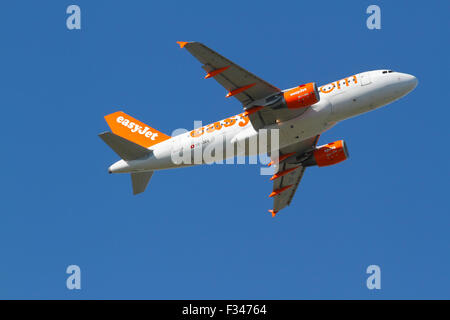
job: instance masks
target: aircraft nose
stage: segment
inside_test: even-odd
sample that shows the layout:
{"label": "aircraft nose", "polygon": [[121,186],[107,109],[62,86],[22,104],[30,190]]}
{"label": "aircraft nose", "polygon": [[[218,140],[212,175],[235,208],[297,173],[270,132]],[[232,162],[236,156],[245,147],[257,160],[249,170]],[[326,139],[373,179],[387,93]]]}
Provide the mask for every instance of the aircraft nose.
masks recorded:
{"label": "aircraft nose", "polygon": [[418,79],[414,76],[409,74],[402,73],[401,76],[400,82],[401,82],[403,87],[406,92],[410,92],[411,91],[416,87],[418,83]]}
{"label": "aircraft nose", "polygon": [[414,76],[409,74],[405,74],[405,80],[406,84],[410,89],[410,91],[414,89],[417,85],[418,83],[418,79]]}

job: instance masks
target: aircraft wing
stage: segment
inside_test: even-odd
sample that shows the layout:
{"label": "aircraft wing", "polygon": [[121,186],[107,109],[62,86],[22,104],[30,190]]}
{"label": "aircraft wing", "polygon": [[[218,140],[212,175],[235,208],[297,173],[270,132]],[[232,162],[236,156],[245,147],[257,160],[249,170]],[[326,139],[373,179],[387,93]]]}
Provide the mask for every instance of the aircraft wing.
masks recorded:
{"label": "aircraft wing", "polygon": [[[314,137],[284,148],[280,149],[279,160],[284,159],[278,165],[278,172],[272,177],[273,181],[273,191],[271,195],[273,198],[273,209],[268,211],[274,216],[275,216],[277,212],[290,204],[293,198],[304,173],[306,168],[299,163],[306,154],[314,149],[319,139],[319,135]],[[282,175],[278,177],[277,175]]]}
{"label": "aircraft wing", "polygon": [[205,78],[213,78],[228,91],[227,97],[233,96],[239,100],[248,113],[251,123],[256,130],[275,123],[277,121],[285,121],[298,116],[305,112],[306,108],[301,108],[296,110],[286,109],[276,109],[259,107],[252,109],[256,105],[251,105],[252,102],[260,100],[258,103],[269,104],[282,97],[274,95],[277,93],[282,93],[280,89],[253,74],[239,66],[203,44],[198,42],[177,42],[181,47],[186,49],[203,64],[202,68],[207,72]]}
{"label": "aircraft wing", "polygon": [[181,48],[185,48],[198,60],[203,64],[202,68],[207,72],[206,78],[213,78],[228,91],[227,97],[234,96],[245,106],[252,102],[266,97],[270,95],[281,91],[281,90],[244,69],[203,44],[198,42],[178,42]]}

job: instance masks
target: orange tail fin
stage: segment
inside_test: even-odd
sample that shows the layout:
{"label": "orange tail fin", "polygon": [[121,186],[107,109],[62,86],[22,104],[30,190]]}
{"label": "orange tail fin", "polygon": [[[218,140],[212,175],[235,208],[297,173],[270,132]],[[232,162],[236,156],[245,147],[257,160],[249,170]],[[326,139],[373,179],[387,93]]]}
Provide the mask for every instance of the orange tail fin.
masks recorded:
{"label": "orange tail fin", "polygon": [[114,134],[133,142],[146,148],[171,138],[171,137],[164,134],[155,129],[152,128],[145,124],[122,112],[120,111],[105,116],[105,119]]}

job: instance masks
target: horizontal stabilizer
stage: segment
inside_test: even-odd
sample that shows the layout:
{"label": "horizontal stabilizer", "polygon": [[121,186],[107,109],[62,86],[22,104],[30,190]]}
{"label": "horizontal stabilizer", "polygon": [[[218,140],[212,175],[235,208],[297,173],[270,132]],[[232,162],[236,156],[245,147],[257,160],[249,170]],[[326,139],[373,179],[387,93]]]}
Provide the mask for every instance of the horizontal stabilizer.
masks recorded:
{"label": "horizontal stabilizer", "polygon": [[148,171],[146,172],[141,172],[131,173],[132,186],[134,195],[144,192],[152,175],[153,175],[153,171]]}
{"label": "horizontal stabilizer", "polygon": [[121,137],[110,132],[106,132],[99,134],[99,137],[124,160],[128,161],[137,159],[142,158],[149,155],[152,151],[135,143]]}

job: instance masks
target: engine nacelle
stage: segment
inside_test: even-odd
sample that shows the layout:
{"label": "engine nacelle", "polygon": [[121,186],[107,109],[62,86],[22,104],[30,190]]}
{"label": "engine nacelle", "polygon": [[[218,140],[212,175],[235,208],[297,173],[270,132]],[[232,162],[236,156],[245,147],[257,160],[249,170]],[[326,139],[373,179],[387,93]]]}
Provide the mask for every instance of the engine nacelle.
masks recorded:
{"label": "engine nacelle", "polygon": [[343,140],[339,140],[316,148],[312,153],[310,157],[303,162],[303,166],[312,166],[316,165],[320,167],[328,166],[336,164],[345,160],[349,158],[348,150],[344,141]]}
{"label": "engine nacelle", "polygon": [[319,92],[316,84],[312,82],[313,83],[304,84],[294,88],[276,94],[268,97],[263,104],[264,107],[269,107],[273,109],[283,109],[281,108],[297,109],[304,108],[312,105],[316,103],[320,100]]}
{"label": "engine nacelle", "polygon": [[295,109],[307,107],[317,103],[320,99],[319,90],[318,92],[317,86],[314,82],[310,83],[304,84],[289,90],[283,92],[283,96],[285,104],[289,109]]}
{"label": "engine nacelle", "polygon": [[344,140],[340,140],[318,147],[313,153],[313,157],[316,163],[320,167],[327,166],[336,164],[345,160],[349,157],[347,148]]}

